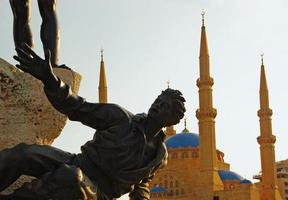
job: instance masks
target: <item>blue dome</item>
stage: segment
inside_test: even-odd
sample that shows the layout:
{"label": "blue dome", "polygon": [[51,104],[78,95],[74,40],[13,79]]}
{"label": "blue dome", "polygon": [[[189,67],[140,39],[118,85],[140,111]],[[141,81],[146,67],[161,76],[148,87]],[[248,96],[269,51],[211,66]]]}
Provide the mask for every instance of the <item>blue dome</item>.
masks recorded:
{"label": "blue dome", "polygon": [[198,147],[199,145],[199,135],[194,133],[180,133],[168,138],[165,142],[165,143],[168,149],[171,148],[177,148]]}
{"label": "blue dome", "polygon": [[241,181],[240,184],[251,184],[253,183],[249,180],[245,179]]}
{"label": "blue dome", "polygon": [[158,186],[154,186],[156,187],[151,188],[150,192],[153,193],[165,193],[166,191],[166,189],[162,187]]}
{"label": "blue dome", "polygon": [[237,181],[242,181],[244,180],[243,177],[242,177],[238,174],[234,172],[226,170],[219,170],[218,172],[220,177],[222,181],[230,180]]}

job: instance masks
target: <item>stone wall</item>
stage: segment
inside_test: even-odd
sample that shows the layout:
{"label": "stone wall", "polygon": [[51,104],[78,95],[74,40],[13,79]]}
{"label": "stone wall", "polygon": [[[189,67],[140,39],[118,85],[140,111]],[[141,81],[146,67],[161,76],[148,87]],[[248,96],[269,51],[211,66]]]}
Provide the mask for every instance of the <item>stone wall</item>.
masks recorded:
{"label": "stone wall", "polygon": [[[4,60],[0,58],[0,150],[2,149],[11,147],[19,143],[24,142],[30,144],[34,143],[39,144],[46,144],[50,145],[54,140],[55,138],[59,136],[67,121],[67,117],[61,114],[53,108],[47,99],[43,91],[43,84],[30,75],[18,69]],[[60,77],[63,81],[71,86],[73,92],[77,93],[79,89],[81,78],[79,74],[71,70],[58,68],[54,69],[56,75]]]}

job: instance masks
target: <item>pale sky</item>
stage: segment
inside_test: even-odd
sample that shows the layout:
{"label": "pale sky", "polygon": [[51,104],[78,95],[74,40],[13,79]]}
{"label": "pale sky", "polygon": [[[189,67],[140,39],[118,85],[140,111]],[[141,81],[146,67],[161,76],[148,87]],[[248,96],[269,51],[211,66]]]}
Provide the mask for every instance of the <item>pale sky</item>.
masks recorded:
{"label": "pale sky", "polygon": [[[288,48],[288,0],[204,0],[200,1],[186,0],[79,0],[58,0],[58,17],[61,30],[61,61],[82,75],[80,95],[93,102],[98,101],[98,85],[100,49],[104,47],[104,56],[108,83],[109,101],[121,105],[134,113],[147,112],[150,105],[160,92],[167,87],[167,80],[171,82],[171,87],[182,91],[186,100],[188,127],[191,132],[198,133],[198,127],[195,112],[198,107],[198,89],[195,84],[199,73],[198,59],[202,8],[207,11],[206,22],[211,68],[211,75],[214,79],[214,106],[219,111],[216,120],[216,138],[217,148],[225,153],[225,161],[231,164],[231,169],[246,178],[252,180],[252,176],[260,171],[260,159],[259,146],[256,139],[259,134],[259,124],[257,113],[259,103],[260,53],[265,52],[266,73],[270,95],[270,106],[273,110],[273,131],[277,138],[276,147],[276,160],[288,159],[287,145],[288,141],[288,86],[287,82],[288,67],[286,63]],[[79,152],[80,146],[93,136],[94,131],[77,122],[68,122],[60,137],[56,139],[53,145],[71,152]],[[12,37],[12,14],[8,0],[0,0],[0,57],[14,64],[12,57],[14,53],[14,45]],[[41,20],[38,10],[36,0],[32,0],[33,7],[32,26],[37,52],[42,54],[42,47],[39,34]],[[183,121],[175,127],[179,133],[183,128]]]}

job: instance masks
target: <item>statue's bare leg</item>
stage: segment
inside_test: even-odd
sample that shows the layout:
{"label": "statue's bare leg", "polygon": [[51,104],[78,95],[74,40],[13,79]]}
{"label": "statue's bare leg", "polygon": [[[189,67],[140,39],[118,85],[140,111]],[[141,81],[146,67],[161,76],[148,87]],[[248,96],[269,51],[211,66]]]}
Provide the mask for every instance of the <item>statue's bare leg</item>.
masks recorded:
{"label": "statue's bare leg", "polygon": [[42,18],[41,33],[41,38],[43,45],[44,51],[46,54],[49,49],[51,53],[51,62],[53,67],[57,67],[58,66],[59,58],[60,36],[60,31],[59,31],[57,18],[56,9],[57,0],[38,0],[38,4],[40,12]]}
{"label": "statue's bare leg", "polygon": [[0,151],[0,192],[10,185],[22,175],[29,175],[34,177],[39,178],[46,173],[54,170],[62,164],[72,164],[75,157],[75,155],[69,153],[50,146],[43,145],[28,145],[23,143],[11,148]]}
{"label": "statue's bare leg", "polygon": [[10,0],[10,3],[12,10],[14,18],[13,26],[14,40],[15,46],[17,47],[21,46],[22,43],[26,43],[31,47],[33,47],[33,41],[32,34],[30,26],[31,12],[31,0]]}

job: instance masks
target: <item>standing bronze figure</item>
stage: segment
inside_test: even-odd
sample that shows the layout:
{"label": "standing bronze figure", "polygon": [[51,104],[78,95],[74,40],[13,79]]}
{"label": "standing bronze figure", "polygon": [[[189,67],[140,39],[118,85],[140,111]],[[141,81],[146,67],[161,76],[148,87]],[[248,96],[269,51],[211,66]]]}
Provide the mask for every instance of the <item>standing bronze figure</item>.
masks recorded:
{"label": "standing bronze figure", "polygon": [[[97,200],[111,200],[119,197],[126,193],[130,193],[130,200],[146,200],[150,199],[150,193],[148,184],[156,170],[166,164],[167,152],[164,142],[165,135],[161,128],[177,124],[183,118],[185,110],[184,104],[185,100],[182,96],[181,92],[168,88],[160,94],[151,106],[147,114],[133,114],[127,110],[115,104],[110,104],[92,103],[86,102],[83,98],[72,93],[68,85],[63,83],[53,72],[50,60],[50,55],[49,50],[44,61],[27,45],[17,49],[18,56],[13,56],[21,65],[15,65],[20,69],[30,74],[43,82],[46,95],[53,106],[60,112],[68,116],[70,120],[77,121],[96,130],[93,139],[85,144],[81,147],[81,153],[76,155],[65,152],[50,146],[31,145],[21,144],[11,149],[6,149],[0,152],[0,191],[6,188],[22,174],[33,176],[39,178],[40,182],[34,186],[38,189],[32,189],[36,194],[29,199],[44,199],[42,200],[55,199],[62,200],[59,196],[63,195],[49,190],[56,187],[54,181],[49,182],[49,173],[56,171],[60,168],[61,173],[56,173],[54,180],[62,180],[64,172],[70,166],[79,168],[91,181],[96,189],[97,196]],[[67,199],[74,200],[74,198],[67,198],[73,191],[65,193]],[[53,185],[48,187],[49,183]],[[37,193],[37,190],[42,192]]]}
{"label": "standing bronze figure", "polygon": [[[41,33],[41,38],[43,45],[45,55],[49,49],[51,53],[51,63],[53,67],[58,67],[59,56],[60,34],[58,26],[57,18],[56,9],[57,0],[38,0],[39,11],[42,18]],[[32,47],[34,46],[34,44],[30,25],[31,17],[31,0],[10,0],[10,4],[13,12],[14,19],[13,30],[14,36],[14,40],[16,48],[21,46],[21,44],[25,43]]]}

